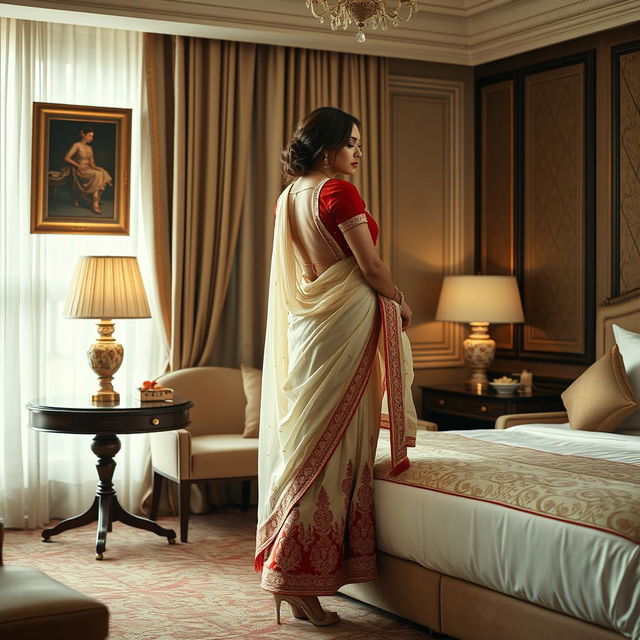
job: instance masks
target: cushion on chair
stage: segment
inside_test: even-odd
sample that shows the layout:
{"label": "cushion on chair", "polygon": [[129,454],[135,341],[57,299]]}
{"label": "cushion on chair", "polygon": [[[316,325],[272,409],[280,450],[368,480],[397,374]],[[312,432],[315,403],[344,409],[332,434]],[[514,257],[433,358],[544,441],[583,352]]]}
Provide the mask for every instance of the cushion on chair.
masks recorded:
{"label": "cushion on chair", "polygon": [[174,389],[175,393],[192,401],[194,406],[190,411],[191,424],[187,429],[194,435],[236,433],[242,434],[245,423],[245,398],[241,370],[222,367],[194,367],[168,373],[158,379],[163,385]]}
{"label": "cushion on chair", "polygon": [[107,637],[109,613],[107,607],[99,601],[78,592],[64,585],[35,569],[3,565],[0,569],[0,638],[11,638],[23,640],[102,640]]}
{"label": "cushion on chair", "polygon": [[258,440],[254,438],[245,438],[240,434],[216,434],[205,436],[197,436],[192,438],[191,443],[192,463],[191,470],[191,478],[226,478],[255,476],[257,472]]}

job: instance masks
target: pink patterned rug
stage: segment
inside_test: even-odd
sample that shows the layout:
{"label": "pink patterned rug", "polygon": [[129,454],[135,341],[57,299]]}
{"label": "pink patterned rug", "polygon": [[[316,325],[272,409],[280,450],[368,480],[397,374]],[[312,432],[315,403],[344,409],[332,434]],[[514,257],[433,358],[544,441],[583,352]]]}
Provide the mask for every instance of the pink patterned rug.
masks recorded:
{"label": "pink patterned rug", "polygon": [[[424,628],[341,595],[322,599],[327,607],[340,613],[342,624],[320,629],[290,617],[287,604],[282,606],[283,625],[278,627],[271,597],[259,587],[259,576],[252,570],[256,511],[244,513],[236,508],[226,508],[209,515],[190,517],[189,544],[168,545],[164,538],[116,523],[107,540],[108,545],[103,562],[94,560],[96,524],[65,532],[53,538],[50,544],[42,543],[39,531],[5,531],[4,564],[35,567],[64,583],[104,602],[110,610],[110,638],[114,640],[184,640],[245,639],[249,640],[338,639],[408,640],[429,638]],[[178,519],[174,518],[159,518],[160,525],[179,531]]]}

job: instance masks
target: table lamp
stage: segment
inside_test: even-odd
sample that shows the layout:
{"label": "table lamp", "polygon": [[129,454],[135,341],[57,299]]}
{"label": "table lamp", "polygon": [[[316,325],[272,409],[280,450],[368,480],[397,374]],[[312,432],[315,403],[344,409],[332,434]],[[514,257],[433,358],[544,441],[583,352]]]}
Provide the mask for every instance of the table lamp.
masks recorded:
{"label": "table lamp", "polygon": [[467,383],[473,387],[478,384],[487,385],[486,371],[494,359],[495,351],[495,341],[490,337],[488,329],[490,323],[519,323],[525,321],[516,278],[512,276],[458,275],[444,277],[435,320],[470,323],[471,331],[463,343],[465,360],[472,366],[472,377]]}
{"label": "table lamp", "polygon": [[114,326],[113,319],[147,318],[151,315],[136,257],[126,256],[84,256],[79,259],[65,304],[64,315],[70,318],[87,319],[91,318],[101,320],[97,324],[99,336],[89,349],[87,353],[90,365],[98,377],[101,388],[91,397],[94,404],[118,404],[120,395],[113,389],[112,381],[123,360],[123,347],[113,338]]}

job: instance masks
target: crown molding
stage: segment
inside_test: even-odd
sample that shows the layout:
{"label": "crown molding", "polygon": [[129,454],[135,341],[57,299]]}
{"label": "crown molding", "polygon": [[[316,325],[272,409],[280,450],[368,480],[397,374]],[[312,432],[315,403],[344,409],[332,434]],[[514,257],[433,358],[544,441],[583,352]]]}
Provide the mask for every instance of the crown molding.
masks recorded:
{"label": "crown molding", "polygon": [[333,31],[312,17],[303,0],[157,0],[41,0],[19,1],[0,2],[0,15],[25,19],[223,39],[327,50],[465,65],[476,65],[588,34],[640,20],[640,3],[636,0],[420,0],[418,13],[395,29],[370,31],[364,44],[356,44],[354,31]]}
{"label": "crown molding", "polygon": [[[555,0],[538,0],[531,2],[517,0],[497,9],[490,10],[476,16],[472,21],[473,28],[469,38],[469,44],[474,65],[480,64],[521,53],[630,23],[640,21],[640,3],[635,0],[589,0],[574,2],[559,2]],[[497,10],[500,14],[500,20],[496,20],[494,14]]]}

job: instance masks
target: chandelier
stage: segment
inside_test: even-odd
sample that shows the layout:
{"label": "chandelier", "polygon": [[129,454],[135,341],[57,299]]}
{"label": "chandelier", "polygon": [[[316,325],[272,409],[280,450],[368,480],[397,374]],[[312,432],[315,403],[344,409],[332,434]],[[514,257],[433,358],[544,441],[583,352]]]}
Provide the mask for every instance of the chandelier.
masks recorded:
{"label": "chandelier", "polygon": [[[375,29],[380,25],[383,30],[387,30],[389,21],[394,27],[398,26],[399,21],[407,21],[412,17],[413,13],[418,11],[417,0],[396,0],[397,4],[395,8],[387,8],[387,0],[335,0],[332,6],[329,0],[306,0],[306,4],[314,16],[324,23],[324,17],[328,14],[332,31],[342,27],[345,31],[352,22],[359,28],[356,37],[356,41],[361,43],[367,40],[363,31],[364,26]],[[406,11],[402,12],[403,5],[406,7]]]}

